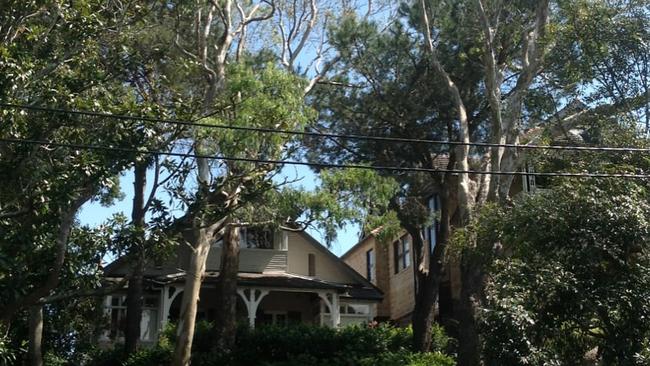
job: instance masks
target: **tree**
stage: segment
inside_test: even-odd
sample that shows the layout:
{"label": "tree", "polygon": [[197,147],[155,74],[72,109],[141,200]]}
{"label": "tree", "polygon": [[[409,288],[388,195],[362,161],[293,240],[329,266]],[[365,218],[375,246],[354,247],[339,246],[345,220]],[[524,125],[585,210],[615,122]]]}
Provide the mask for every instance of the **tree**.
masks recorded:
{"label": "tree", "polygon": [[648,238],[650,226],[647,220],[650,208],[644,189],[635,184],[603,179],[596,184],[564,184],[547,192],[518,200],[509,211],[492,208],[472,232],[487,249],[497,240],[512,256],[498,259],[490,267],[491,280],[487,288],[487,307],[482,314],[486,362],[502,364],[547,364],[553,362],[560,364],[578,363],[594,348],[596,357],[609,365],[647,363],[648,346],[644,341],[649,333],[647,294],[650,277]]}
{"label": "tree", "polygon": [[[39,340],[43,324],[43,306],[52,296],[64,293],[74,286],[65,272],[71,268],[84,268],[85,279],[96,286],[98,256],[107,248],[93,247],[96,251],[89,259],[84,248],[77,247],[71,236],[75,226],[75,218],[81,206],[93,198],[107,202],[118,192],[117,175],[129,166],[133,156],[123,152],[66,148],[61,145],[108,144],[118,147],[139,145],[145,136],[135,131],[130,123],[67,114],[4,108],[2,112],[5,124],[1,132],[0,165],[2,180],[0,216],[3,264],[0,278],[2,282],[2,327],[6,330],[13,322],[20,324],[21,312],[29,307],[33,315],[31,351],[32,364],[42,364]],[[86,2],[70,5],[57,1],[34,2],[2,6],[2,31],[0,93],[4,103],[51,105],[64,108],[84,108],[102,110],[131,104],[134,99],[121,82],[112,77],[110,36],[130,10],[117,3]]]}
{"label": "tree", "polygon": [[[341,24],[331,37],[341,56],[341,68],[348,71],[335,84],[315,89],[317,109],[321,110],[321,127],[350,135],[375,135],[391,138],[423,138],[435,140],[456,140],[458,131],[456,121],[457,115],[448,99],[444,81],[435,72],[426,50],[419,46],[417,27],[420,21],[415,8],[402,7],[403,22],[396,22],[383,33],[376,24],[351,19]],[[451,224],[460,220],[457,205],[456,177],[451,174],[422,174],[385,172],[398,180],[402,189],[393,201],[402,226],[411,234],[415,256],[416,282],[416,307],[413,318],[415,346],[420,349],[428,349],[430,341],[430,329],[439,282],[443,275],[445,247]],[[331,142],[312,141],[316,147],[312,156],[326,156],[334,162],[367,162],[382,166],[400,166],[439,169],[453,169],[459,157],[458,153],[443,145],[368,141],[343,139]],[[485,119],[485,111],[481,104],[481,91],[478,86],[481,78],[480,61],[471,42],[462,42],[464,34],[448,32],[441,35],[449,45],[440,56],[448,66],[448,70],[462,82],[460,86],[463,90],[470,133],[477,136],[483,133],[480,126]],[[440,230],[436,246],[432,253],[424,243],[423,231],[434,220],[427,206],[427,199],[435,192],[440,193],[441,209],[439,216]],[[463,20],[451,18],[449,28],[453,27]],[[453,62],[460,56],[461,62]]]}
{"label": "tree", "polygon": [[[455,141],[463,143],[488,142],[499,144],[551,144],[567,136],[567,131],[605,119],[618,124],[617,118],[642,111],[646,98],[642,74],[625,80],[637,80],[615,98],[593,92],[588,99],[599,101],[589,106],[576,98],[595,85],[603,85],[595,90],[616,91],[614,80],[634,70],[634,59],[642,60],[645,32],[637,27],[645,16],[641,4],[600,5],[589,2],[563,2],[509,3],[481,1],[438,3],[419,1],[400,8],[403,20],[380,32],[373,23],[344,21],[330,36],[341,56],[336,83],[316,90],[325,96],[316,104],[321,113],[321,126],[345,134],[376,134],[388,137],[408,137]],[[403,211],[427,215],[421,201],[432,188],[423,189],[413,181],[436,182],[442,197],[440,250],[429,257],[419,247],[421,226],[409,230],[406,219],[402,222],[413,237],[418,266],[425,293],[435,292],[444,264],[446,224],[461,228],[469,222],[472,210],[489,201],[505,204],[510,198],[513,176],[468,175],[461,173],[458,178],[397,176],[413,200],[398,199],[397,202],[419,202],[420,210],[402,207]],[[447,168],[484,170],[498,172],[518,171],[534,158],[518,149],[469,147],[465,145],[451,149],[423,144],[416,147],[360,141],[337,141],[320,144],[315,154],[326,154],[335,162],[366,161],[380,165],[403,164],[436,168],[434,159],[437,154],[450,157]],[[460,259],[462,283],[461,300],[456,315],[460,321],[460,364],[478,364],[478,335],[474,320],[481,301],[485,276],[480,263],[473,263],[468,259]],[[616,68],[610,68],[604,54],[596,54],[575,34],[593,21],[600,23],[609,16],[617,19],[624,29],[626,49],[634,51],[628,59],[615,62]],[[418,347],[426,348],[426,330],[432,319],[434,299],[424,294],[417,298],[414,325]],[[593,31],[589,37],[603,49],[614,37],[600,37]],[[610,69],[608,78],[594,78],[593,70]],[[570,74],[562,65],[573,65]],[[421,217],[413,222],[420,224],[427,221]],[[586,14],[599,15],[593,19]],[[577,52],[566,53],[567,48]]]}

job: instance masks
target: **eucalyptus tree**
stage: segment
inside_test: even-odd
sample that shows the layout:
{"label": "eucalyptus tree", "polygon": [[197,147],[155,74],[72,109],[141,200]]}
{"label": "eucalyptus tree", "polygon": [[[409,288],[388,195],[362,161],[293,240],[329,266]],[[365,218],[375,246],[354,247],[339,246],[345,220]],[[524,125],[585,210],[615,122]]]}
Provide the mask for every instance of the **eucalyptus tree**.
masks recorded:
{"label": "eucalyptus tree", "polygon": [[[362,160],[384,165],[388,162],[437,168],[432,158],[440,154],[450,157],[448,167],[465,171],[471,168],[498,172],[519,171],[528,157],[520,150],[497,147],[491,149],[469,148],[472,142],[523,144],[549,143],[567,136],[567,131],[593,123],[597,120],[618,123],[621,116],[642,112],[647,104],[642,62],[646,30],[639,27],[647,13],[645,3],[604,4],[593,2],[527,2],[515,3],[472,1],[447,3],[420,1],[401,7],[402,21],[380,32],[376,25],[365,23],[342,23],[332,37],[348,72],[319,92],[325,94],[320,105],[322,126],[347,134],[377,134],[390,137],[424,137],[463,143],[455,149],[414,144],[406,147],[397,143],[342,142],[321,144],[317,152],[327,154],[333,161]],[[441,245],[430,255],[420,250],[416,261],[423,280],[428,277],[434,294],[444,266],[445,222],[461,228],[470,221],[474,206],[493,201],[503,204],[509,200],[513,179],[512,175],[471,175],[461,172],[456,179],[441,179],[438,174],[428,181],[438,181],[442,192]],[[480,302],[484,275],[479,265],[461,259],[462,286],[460,310],[461,364],[477,364],[478,337],[473,317]],[[575,36],[589,25],[602,24],[610,16],[623,26],[607,29],[620,29],[630,53],[618,53],[614,69],[608,58],[609,52],[597,52],[588,45],[597,44],[602,51],[615,36],[599,37],[597,32],[590,32],[588,38]],[[417,297],[414,325],[417,346],[426,347],[426,331],[433,315],[433,300]],[[633,87],[616,89],[615,78],[635,70]],[[408,189],[416,189],[411,177],[398,177]],[[617,99],[602,93],[588,93],[593,90],[615,91]],[[421,240],[417,230],[412,230],[416,248]],[[598,70],[607,70],[607,77],[598,77]]]}
{"label": "eucalyptus tree", "polygon": [[[311,37],[322,29],[328,16],[321,17],[321,2],[233,1],[210,1],[193,4],[174,2],[153,7],[150,18],[138,25],[147,41],[142,43],[154,57],[160,58],[159,77],[165,79],[163,97],[174,101],[167,109],[187,119],[201,119],[202,124],[225,124],[239,126],[300,130],[310,119],[311,112],[305,107],[303,97],[317,81],[324,77],[325,71],[307,72],[312,79],[304,82],[293,74],[303,73],[297,58],[314,41]],[[185,175],[173,181],[173,197],[183,203],[186,213],[175,225],[193,249],[187,273],[186,286],[183,297],[175,364],[187,364],[189,360],[198,292],[210,244],[220,236],[225,238],[220,278],[222,318],[218,328],[227,331],[233,328],[238,243],[237,236],[239,226],[236,213],[240,208],[260,197],[250,192],[263,192],[271,187],[270,178],[280,167],[275,164],[247,162],[225,159],[209,159],[210,154],[233,158],[255,158],[279,160],[291,153],[291,136],[267,135],[219,130],[206,127],[186,128],[176,143],[191,145],[191,151],[201,156],[191,162],[191,174],[195,173],[196,181],[191,183],[190,176]],[[278,44],[264,42],[261,34],[273,34],[277,29],[284,36]],[[225,349],[233,337],[223,334],[219,339]],[[283,72],[271,64],[282,65]]]}
{"label": "eucalyptus tree", "polygon": [[[342,23],[331,37],[341,56],[341,67],[351,70],[328,85],[315,89],[317,107],[321,112],[320,127],[351,135],[375,135],[387,137],[388,141],[375,141],[343,139],[332,142],[312,141],[315,146],[314,155],[322,155],[335,162],[369,162],[374,165],[453,170],[459,155],[443,144],[411,143],[389,140],[403,138],[441,140],[455,140],[458,130],[453,105],[446,96],[443,80],[436,75],[425,48],[420,47],[417,28],[418,18],[411,8],[405,6],[401,8],[402,19],[384,31],[377,24],[352,20]],[[412,237],[415,258],[416,302],[413,319],[416,347],[427,350],[430,340],[430,326],[439,283],[443,275],[445,246],[453,223],[458,221],[456,189],[458,178],[448,173],[397,173],[388,171],[384,173],[393,176],[399,181],[401,190],[393,199],[393,209],[397,211],[402,226]],[[479,55],[475,52],[476,44],[465,40],[465,34],[448,32],[442,35],[448,47],[441,54],[450,72],[459,79],[466,101],[470,133],[477,139],[486,133],[482,125],[486,117],[485,106],[481,104],[482,92],[478,86],[482,77]],[[441,211],[437,219],[440,225],[436,245],[430,251],[424,236],[425,229],[433,223],[434,217],[427,206],[429,197],[435,193],[440,193]],[[452,30],[462,19],[450,18],[448,26]]]}

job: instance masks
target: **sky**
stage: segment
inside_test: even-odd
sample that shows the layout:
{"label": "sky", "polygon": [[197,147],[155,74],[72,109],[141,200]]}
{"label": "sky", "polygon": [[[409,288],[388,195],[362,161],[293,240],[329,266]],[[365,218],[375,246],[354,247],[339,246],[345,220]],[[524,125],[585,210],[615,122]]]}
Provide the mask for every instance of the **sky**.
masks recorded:
{"label": "sky", "polygon": [[[105,207],[97,202],[89,202],[83,206],[78,216],[79,224],[91,226],[98,226],[117,213],[123,213],[126,217],[130,217],[133,194],[133,171],[129,170],[120,177],[120,186],[124,194],[124,198],[120,200],[116,200],[110,207]],[[319,181],[318,177],[306,166],[286,166],[278,177],[279,180],[285,177],[289,179],[303,178],[294,184],[302,187],[308,190],[314,189]],[[330,250],[338,256],[342,255],[351,247],[358,242],[359,234],[359,228],[355,225],[348,225],[345,230],[340,231],[336,240],[331,245]],[[307,232],[322,243],[325,244],[323,237],[319,232],[309,228]]]}

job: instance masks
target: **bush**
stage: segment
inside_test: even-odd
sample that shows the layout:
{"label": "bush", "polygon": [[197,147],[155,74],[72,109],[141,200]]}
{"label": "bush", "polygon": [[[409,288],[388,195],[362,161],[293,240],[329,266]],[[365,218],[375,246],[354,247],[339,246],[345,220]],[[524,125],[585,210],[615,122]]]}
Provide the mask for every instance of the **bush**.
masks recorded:
{"label": "bush", "polygon": [[[235,347],[230,353],[215,351],[211,324],[206,322],[197,323],[197,328],[194,339],[192,361],[192,366],[300,366],[304,365],[321,366],[368,366],[372,365],[391,366],[409,365],[414,366],[447,366],[454,365],[453,359],[439,352],[429,353],[415,353],[410,350],[412,339],[412,332],[410,328],[397,328],[384,324],[377,326],[352,326],[339,329],[306,325],[278,326],[263,326],[250,330],[247,325],[239,327]],[[91,366],[123,366],[166,365],[171,360],[175,335],[175,326],[169,326],[162,332],[159,342],[155,347],[141,350],[123,361],[120,351],[100,351]],[[439,327],[434,332],[435,352],[446,348],[450,340]],[[104,363],[110,359],[115,363]]]}
{"label": "bush", "polygon": [[377,356],[364,359],[359,363],[359,366],[454,366],[455,364],[454,360],[450,357],[438,352],[432,353],[416,353],[404,351],[394,353],[388,352]]}
{"label": "bush", "polygon": [[133,354],[121,365],[123,366],[164,366],[168,365],[173,353],[173,348],[158,345],[151,348],[144,348]]}

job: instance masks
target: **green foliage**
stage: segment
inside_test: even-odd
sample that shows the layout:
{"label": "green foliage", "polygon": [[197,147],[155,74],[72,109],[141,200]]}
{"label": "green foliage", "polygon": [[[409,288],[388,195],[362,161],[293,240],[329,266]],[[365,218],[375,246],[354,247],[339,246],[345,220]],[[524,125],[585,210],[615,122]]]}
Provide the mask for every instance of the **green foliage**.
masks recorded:
{"label": "green foliage", "polygon": [[453,359],[440,353],[415,353],[404,351],[399,352],[388,352],[377,356],[364,359],[358,364],[361,366],[453,366],[456,364]]}
{"label": "green foliage", "polygon": [[122,366],[164,366],[168,365],[173,353],[173,349],[170,347],[166,347],[158,345],[151,348],[144,348],[129,356]]}
{"label": "green foliage", "polygon": [[[244,325],[238,328],[237,343],[231,353],[227,354],[214,349],[211,335],[212,325],[206,322],[199,322],[196,329],[192,360],[192,365],[209,366],[251,366],[255,365],[276,366],[321,365],[347,366],[366,365],[400,366],[404,365],[421,366],[450,366],[455,364],[452,358],[441,353],[446,347],[448,338],[439,326],[434,331],[437,341],[432,353],[413,353],[410,349],[412,341],[412,332],[410,328],[397,328],[383,324],[376,326],[353,326],[337,329],[304,325],[296,325],[287,327],[275,326],[262,326],[255,329],[250,329]],[[122,350],[97,352],[90,366],[103,366],[115,362],[123,366],[164,365],[171,357],[175,335],[175,328],[172,324],[165,329],[157,345],[148,349],[142,349],[126,360],[122,360]]]}
{"label": "green foliage", "polygon": [[242,326],[239,330],[236,349],[228,356],[233,365],[257,365],[262,359],[269,363],[280,362],[292,362],[297,357],[327,360],[343,365],[355,365],[361,358],[392,351],[409,350],[412,334],[410,329],[396,328],[384,325],[376,327],[355,326],[347,327],[337,330],[332,328],[301,325],[287,327],[273,326],[263,326],[252,330]]}
{"label": "green foliage", "polygon": [[[305,81],[271,64],[255,65],[238,63],[228,66],[228,80],[225,87],[215,102],[215,111],[213,116],[203,119],[203,123],[222,125],[270,128],[275,129],[302,130],[306,124],[315,118],[315,112],[306,106],[303,97],[303,88]],[[215,153],[235,157],[256,157],[262,159],[277,159],[282,157],[283,150],[292,138],[281,134],[263,134],[246,131],[222,130],[205,128],[198,130],[197,139],[204,139],[209,144],[202,153]],[[234,166],[243,166],[249,169],[238,168],[237,170],[250,170],[255,164],[228,162]]]}
{"label": "green foliage", "polygon": [[0,338],[0,366],[6,366],[11,365],[16,363],[18,358],[18,354],[22,352],[26,352],[24,348],[20,348],[16,349],[11,343],[6,335],[2,335]]}
{"label": "green foliage", "polygon": [[508,258],[496,260],[491,270],[491,280],[487,288],[487,305],[482,315],[485,356],[489,363],[502,365],[533,364],[578,364],[587,352],[597,347],[598,354],[607,365],[642,365],[643,355],[648,353],[646,340],[650,334],[650,307],[647,302],[650,286],[650,208],[644,187],[602,180],[598,186],[577,184],[558,187],[547,193],[527,197],[516,203],[510,211],[501,215],[500,220],[491,223],[505,251],[512,255]]}

